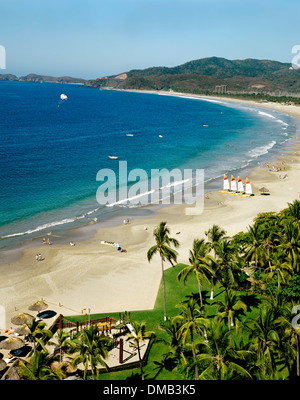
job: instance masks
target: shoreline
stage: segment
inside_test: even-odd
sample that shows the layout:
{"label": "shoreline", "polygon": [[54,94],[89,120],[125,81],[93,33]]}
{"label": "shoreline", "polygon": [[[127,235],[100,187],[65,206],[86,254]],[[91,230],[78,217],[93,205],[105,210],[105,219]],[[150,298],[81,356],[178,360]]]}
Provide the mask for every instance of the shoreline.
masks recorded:
{"label": "shoreline", "polygon": [[[83,308],[90,308],[92,313],[105,313],[152,309],[155,303],[161,277],[161,270],[158,255],[149,264],[146,257],[147,250],[154,244],[153,230],[162,220],[167,221],[172,237],[176,237],[181,245],[178,250],[178,262],[188,263],[189,250],[192,246],[193,239],[204,237],[204,231],[216,223],[226,230],[229,236],[246,229],[259,212],[272,211],[276,212],[287,207],[287,203],[299,198],[298,176],[300,168],[300,161],[296,154],[300,149],[300,141],[296,138],[289,144],[290,148],[284,147],[272,164],[285,168],[288,178],[284,180],[279,178],[279,173],[269,171],[266,167],[255,168],[250,172],[249,176],[255,196],[247,199],[220,193],[216,191],[209,192],[209,198],[204,200],[204,212],[200,215],[185,215],[185,205],[171,205],[156,210],[154,215],[137,217],[133,217],[128,225],[123,225],[121,221],[118,225],[100,227],[92,236],[79,241],[72,247],[67,243],[54,244],[50,246],[41,244],[11,251],[22,252],[20,257],[0,266],[2,278],[0,285],[0,305],[4,306],[6,313],[6,325],[10,326],[10,316],[22,311],[27,312],[27,306],[41,297],[51,306],[58,308],[62,314],[80,314]],[[198,95],[187,95],[192,97],[231,101],[270,109],[288,114],[300,120],[300,107],[275,103],[260,103],[253,101]],[[101,244],[102,240],[116,242],[126,249],[128,253],[120,253],[114,247]],[[260,196],[259,188],[263,186],[269,187],[270,196]],[[152,93],[187,97],[186,94],[164,92]],[[44,258],[43,262],[36,262],[35,257],[36,253],[41,253]]]}
{"label": "shoreline", "polygon": [[[153,207],[157,209],[152,203],[136,208],[134,213],[129,209],[125,212],[101,219],[95,222],[91,221],[79,226],[68,227],[67,225],[60,229],[52,231],[51,227],[48,228],[49,231],[39,232],[36,236],[25,238],[19,242],[12,243],[0,249],[0,267],[13,261],[17,261],[23,254],[24,250],[31,247],[36,247],[42,242],[42,238],[45,237],[51,241],[59,244],[74,241],[81,241],[86,240],[95,235],[95,231],[104,227],[117,225],[121,224],[124,218],[144,218],[142,210],[147,209],[151,215]],[[193,94],[188,94],[180,92],[172,92],[161,90],[144,90],[112,89],[115,91],[161,95],[186,98],[192,98],[209,101],[215,101],[223,103],[230,102],[247,105],[256,106],[266,109],[266,108],[284,113],[295,118],[300,122],[300,106],[292,106],[292,108],[288,105],[283,106],[282,104],[250,100],[243,100],[232,98],[225,98],[220,96],[216,96]],[[222,184],[222,177],[218,176],[205,182],[204,193],[208,191],[215,190],[216,186]],[[251,171],[257,167],[257,165],[248,165],[243,167],[237,168],[232,172],[234,175],[239,174],[249,175]],[[289,144],[285,143],[281,147],[281,151]],[[280,149],[278,149],[277,154],[272,155],[277,159]],[[289,142],[295,138],[292,137],[286,140]],[[163,204],[157,208],[165,207]]]}

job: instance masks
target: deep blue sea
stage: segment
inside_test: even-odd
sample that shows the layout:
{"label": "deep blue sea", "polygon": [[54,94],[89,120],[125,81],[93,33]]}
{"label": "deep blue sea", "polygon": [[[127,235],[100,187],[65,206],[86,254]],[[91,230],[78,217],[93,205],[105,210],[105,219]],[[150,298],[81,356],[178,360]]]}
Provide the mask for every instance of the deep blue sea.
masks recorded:
{"label": "deep blue sea", "polygon": [[[100,184],[96,179],[99,170],[112,169],[118,178],[119,161],[127,161],[128,172],[139,167],[150,175],[152,169],[167,169],[182,168],[204,169],[205,189],[212,188],[224,173],[237,175],[238,171],[245,176],[245,168],[250,168],[273,158],[288,141],[297,135],[298,125],[296,120],[282,113],[223,101],[211,101],[162,95],[99,90],[76,85],[44,84],[21,82],[0,82],[0,248],[6,248],[31,239],[49,234],[58,237],[64,230],[106,220],[116,215],[125,216],[137,212],[123,204],[108,207],[97,203],[96,194]],[[68,95],[68,100],[60,101],[61,93]],[[119,157],[118,161],[109,159],[109,155]]]}

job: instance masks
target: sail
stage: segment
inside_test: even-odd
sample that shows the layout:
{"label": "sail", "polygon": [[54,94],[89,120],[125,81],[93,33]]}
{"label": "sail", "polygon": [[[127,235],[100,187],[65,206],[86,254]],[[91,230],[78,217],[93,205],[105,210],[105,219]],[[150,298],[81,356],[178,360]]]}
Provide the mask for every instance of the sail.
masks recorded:
{"label": "sail", "polygon": [[223,190],[227,190],[231,189],[229,187],[229,182],[227,177],[224,173],[223,189]]}
{"label": "sail", "polygon": [[250,182],[248,178],[246,178],[246,194],[252,194],[252,187]]}
{"label": "sail", "polygon": [[231,175],[231,190],[233,191],[237,191],[236,181],[233,175]]}
{"label": "sail", "polygon": [[240,192],[244,192],[244,186],[242,181],[240,177],[238,175],[238,191]]}

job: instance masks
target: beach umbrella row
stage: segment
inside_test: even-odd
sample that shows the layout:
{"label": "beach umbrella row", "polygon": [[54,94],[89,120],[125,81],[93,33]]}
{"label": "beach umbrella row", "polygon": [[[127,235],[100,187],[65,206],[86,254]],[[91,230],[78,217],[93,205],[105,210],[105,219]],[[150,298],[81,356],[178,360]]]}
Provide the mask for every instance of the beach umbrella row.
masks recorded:
{"label": "beach umbrella row", "polygon": [[[26,313],[21,313],[11,318],[11,322],[16,325],[22,325],[31,323],[35,318],[35,317],[30,314]],[[29,310],[39,312],[44,310],[49,306],[42,300],[38,300],[40,301],[37,301],[28,307]]]}
{"label": "beach umbrella row", "polygon": [[[15,329],[15,332],[22,335],[26,335],[30,333],[30,330],[27,325],[31,323],[35,318],[33,315],[23,312],[11,318],[11,322],[16,325],[21,325]],[[0,348],[8,350],[15,350],[19,349],[25,345],[25,341],[16,336],[12,336],[0,341]],[[29,310],[39,312],[44,310],[49,306],[42,300],[37,301],[28,307]],[[0,371],[4,370],[7,366],[6,362],[0,358]]]}

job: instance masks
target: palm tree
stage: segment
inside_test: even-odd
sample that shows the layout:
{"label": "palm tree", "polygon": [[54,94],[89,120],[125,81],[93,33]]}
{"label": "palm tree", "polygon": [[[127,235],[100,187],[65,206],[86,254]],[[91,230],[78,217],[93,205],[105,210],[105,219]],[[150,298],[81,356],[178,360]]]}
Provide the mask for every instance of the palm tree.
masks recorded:
{"label": "palm tree", "polygon": [[292,217],[295,220],[300,220],[300,201],[295,199],[293,203],[288,203],[288,207],[285,211],[284,215],[288,218],[288,217]]}
{"label": "palm tree", "polygon": [[254,261],[256,267],[259,265],[263,264],[263,260],[265,260],[265,252],[263,234],[263,225],[254,224],[253,226],[249,226],[248,229],[249,238],[250,244],[246,247],[245,256],[245,260],[248,261]]}
{"label": "palm tree", "polygon": [[216,253],[215,248],[217,244],[221,239],[225,239],[226,238],[225,236],[226,232],[219,226],[215,224],[207,231],[205,231],[205,235],[207,236],[209,245],[210,245],[210,248],[214,250],[214,257],[216,257]]}
{"label": "palm tree", "polygon": [[283,250],[291,260],[291,264],[298,274],[300,271],[299,255],[300,247],[300,230],[299,223],[288,219],[283,222],[283,233],[282,242],[279,247],[283,249]]}
{"label": "palm tree", "polygon": [[141,375],[143,381],[144,380],[143,361],[141,355],[140,348],[141,342],[145,341],[144,340],[149,338],[154,332],[150,331],[146,331],[146,322],[139,322],[135,321],[132,325],[133,329],[132,332],[127,335],[128,339],[126,340],[132,340],[133,342],[133,348],[137,348],[141,371]]}
{"label": "palm tree", "polygon": [[179,245],[179,243],[176,239],[169,237],[170,232],[168,227],[166,226],[166,222],[161,222],[158,227],[155,228],[154,232],[154,236],[156,244],[149,249],[147,253],[147,258],[149,262],[152,260],[154,254],[159,253],[161,260],[162,275],[163,289],[164,315],[164,320],[168,319],[167,318],[166,311],[166,295],[164,273],[164,261],[169,261],[173,266],[173,262],[177,262],[177,252],[170,247],[172,244],[176,249]]}
{"label": "palm tree", "polygon": [[70,333],[61,329],[57,331],[57,341],[59,346],[60,352],[60,362],[62,362],[62,348],[64,344],[64,343],[68,342],[68,341],[70,337]]}
{"label": "palm tree", "polygon": [[300,378],[300,348],[299,344],[300,330],[299,325],[293,323],[293,319],[298,309],[298,305],[293,304],[293,307],[288,306],[284,307],[285,313],[281,313],[275,321],[274,321],[279,330],[279,338],[284,340],[281,340],[284,348],[280,352],[283,356],[286,365],[289,371],[289,375],[291,375],[291,371],[294,364],[296,357],[296,376]]}
{"label": "palm tree", "polygon": [[20,360],[19,365],[19,374],[23,379],[30,380],[60,380],[66,378],[62,371],[51,368],[52,363],[57,360],[57,356],[50,355],[46,352],[35,351],[35,352],[29,360],[30,361]]}
{"label": "palm tree", "polygon": [[199,378],[198,365],[197,367],[195,348],[195,335],[201,337],[204,333],[205,326],[207,325],[208,321],[207,319],[201,316],[201,311],[197,303],[192,297],[187,303],[182,303],[176,306],[182,311],[180,315],[174,317],[174,321],[181,323],[180,332],[181,330],[183,344],[186,344],[190,337],[192,353],[195,367],[195,377],[197,381]]}
{"label": "palm tree", "polygon": [[99,364],[107,368],[107,366],[104,360],[108,354],[108,347],[111,341],[110,337],[104,336],[99,336],[98,333],[97,327],[91,325],[88,329],[84,329],[75,336],[70,343],[72,343],[72,348],[70,349],[70,353],[79,352],[73,359],[71,363],[72,367],[76,366],[81,363],[85,364],[84,365],[84,380],[86,377],[88,368],[90,368],[93,380],[95,379],[95,373],[97,378],[99,373],[97,366]]}
{"label": "palm tree", "polygon": [[209,283],[209,277],[215,274],[208,264],[201,261],[201,258],[205,257],[209,251],[209,247],[207,243],[203,239],[199,240],[200,239],[195,239],[193,243],[193,248],[190,252],[189,260],[190,264],[182,269],[177,276],[178,280],[183,279],[184,285],[188,278],[192,273],[195,274],[198,283],[199,297],[200,301],[200,305],[203,306],[202,292],[201,285],[203,280]]}
{"label": "palm tree", "polygon": [[277,277],[278,292],[280,289],[280,282],[286,283],[286,278],[292,274],[293,270],[293,269],[290,264],[284,261],[285,256],[282,251],[281,252],[279,248],[278,251],[272,255],[272,258],[270,262],[271,265],[267,268],[266,268],[265,272],[268,273],[267,279],[272,280],[274,276],[278,276]]}
{"label": "palm tree", "polygon": [[[208,243],[210,247],[210,250],[214,250],[214,257],[210,258],[206,258],[205,262],[209,261],[208,262],[215,265],[216,255],[216,248],[217,242],[218,244],[220,240],[227,238],[225,235],[227,233],[219,226],[215,224],[207,231],[205,231],[205,235],[206,235],[208,239]],[[212,301],[213,297],[213,294],[214,288],[216,281],[216,276],[212,278],[211,283],[211,294],[210,298]]]}
{"label": "palm tree", "polygon": [[245,322],[244,326],[249,328],[254,342],[251,346],[257,355],[258,361],[258,366],[262,369],[263,373],[262,376],[266,377],[268,372],[271,378],[276,376],[276,370],[274,349],[275,343],[279,341],[278,334],[276,328],[274,324],[274,311],[268,307],[264,306],[260,309],[260,313],[257,318]]}
{"label": "palm tree", "polygon": [[174,359],[177,364],[185,365],[186,363],[185,358],[183,353],[182,332],[180,329],[181,327],[181,322],[173,318],[170,320],[168,320],[160,324],[160,328],[165,331],[168,337],[167,339],[162,340],[169,346],[170,350],[167,356],[170,359]]}
{"label": "palm tree", "polygon": [[223,319],[227,317],[228,331],[230,331],[232,326],[237,326],[237,316],[239,312],[243,311],[247,311],[247,307],[245,303],[241,300],[240,296],[229,289],[225,291],[224,301],[218,300],[220,301],[215,301],[211,304],[216,304],[219,312],[218,318]]}
{"label": "palm tree", "polygon": [[47,351],[44,344],[44,338],[51,338],[53,335],[51,331],[47,329],[44,329],[46,325],[44,322],[38,321],[37,322],[34,318],[29,324],[26,324],[30,331],[29,336],[29,340],[33,342],[33,352],[36,352],[36,342],[46,351]]}
{"label": "palm tree", "polygon": [[252,379],[250,372],[246,369],[248,364],[244,365],[247,358],[252,352],[243,346],[239,345],[241,335],[236,335],[234,348],[228,344],[228,337],[229,333],[226,326],[223,321],[216,317],[214,319],[210,319],[207,331],[208,335],[205,341],[202,337],[197,345],[198,354],[197,357],[197,362],[202,364],[203,370],[199,377],[201,379],[227,380],[237,377]]}
{"label": "palm tree", "polygon": [[240,270],[238,253],[237,255],[238,247],[233,243],[231,241],[226,239],[222,239],[222,240],[216,243],[215,249],[217,257],[217,269],[216,274],[219,281],[226,289],[230,286],[234,286],[236,279],[236,275]]}

